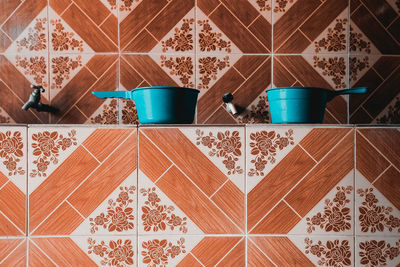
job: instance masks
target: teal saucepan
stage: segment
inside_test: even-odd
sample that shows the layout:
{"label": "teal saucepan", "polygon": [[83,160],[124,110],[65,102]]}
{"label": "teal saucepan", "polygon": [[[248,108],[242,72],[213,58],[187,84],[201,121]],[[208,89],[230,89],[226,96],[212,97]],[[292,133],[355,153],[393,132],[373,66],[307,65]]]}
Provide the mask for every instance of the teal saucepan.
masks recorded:
{"label": "teal saucepan", "polygon": [[362,94],[367,93],[368,89],[363,87],[339,90],[335,91],[322,88],[312,87],[283,87],[279,88],[275,88],[266,90],[270,109],[272,123],[322,123],[324,116],[326,103],[338,95],[351,94]]}
{"label": "teal saucepan", "polygon": [[139,122],[142,124],[188,124],[193,123],[199,90],[190,88],[166,86],[154,86],[152,87],[143,87],[134,89],[130,91],[94,91],[91,93],[100,98],[117,98],[130,99],[134,101],[137,109]]}

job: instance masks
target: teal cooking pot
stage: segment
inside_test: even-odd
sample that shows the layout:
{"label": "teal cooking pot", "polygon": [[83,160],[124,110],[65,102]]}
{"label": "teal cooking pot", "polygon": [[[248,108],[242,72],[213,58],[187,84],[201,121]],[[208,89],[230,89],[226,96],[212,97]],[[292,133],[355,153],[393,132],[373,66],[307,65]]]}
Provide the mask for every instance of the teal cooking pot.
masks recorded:
{"label": "teal cooking pot", "polygon": [[325,107],[326,103],[338,95],[351,94],[362,94],[367,93],[367,88],[363,87],[340,90],[335,91],[322,88],[312,87],[282,87],[280,88],[275,88],[266,90],[270,109],[272,123],[322,123],[324,117]]}
{"label": "teal cooking pot", "polygon": [[152,87],[143,87],[134,89],[130,91],[94,91],[91,93],[100,98],[117,98],[130,99],[135,102],[137,110],[139,122],[142,124],[191,124],[194,119],[195,112],[199,90],[190,88],[163,86],[154,86]]}

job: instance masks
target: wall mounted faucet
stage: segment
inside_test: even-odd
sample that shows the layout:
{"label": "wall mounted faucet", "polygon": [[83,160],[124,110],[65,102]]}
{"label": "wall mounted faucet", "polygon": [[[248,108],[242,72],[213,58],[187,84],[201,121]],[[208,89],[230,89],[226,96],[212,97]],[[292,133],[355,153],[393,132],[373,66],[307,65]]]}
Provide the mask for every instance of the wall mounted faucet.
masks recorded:
{"label": "wall mounted faucet", "polygon": [[41,92],[45,92],[45,90],[41,85],[37,86],[32,84],[31,86],[34,90],[29,97],[29,99],[22,107],[23,110],[27,110],[30,108],[36,109],[39,112],[46,112],[55,113],[59,110],[58,109],[49,105],[41,103],[40,100],[41,96]]}
{"label": "wall mounted faucet", "polygon": [[222,99],[225,104],[226,102],[226,107],[227,111],[232,113],[234,115],[238,114],[238,112],[235,106],[232,101],[233,101],[233,95],[231,93],[227,93],[222,96]]}

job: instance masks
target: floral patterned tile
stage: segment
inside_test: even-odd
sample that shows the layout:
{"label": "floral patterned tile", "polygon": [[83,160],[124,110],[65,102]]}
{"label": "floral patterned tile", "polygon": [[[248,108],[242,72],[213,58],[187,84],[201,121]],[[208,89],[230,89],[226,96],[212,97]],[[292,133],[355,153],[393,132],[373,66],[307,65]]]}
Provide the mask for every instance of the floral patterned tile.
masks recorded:
{"label": "floral patterned tile", "polygon": [[355,264],[358,266],[397,266],[400,262],[400,238],[393,238],[377,236],[375,237],[356,237],[355,251],[356,253]]}
{"label": "floral patterned tile", "polygon": [[353,238],[340,236],[311,236],[313,237],[297,235],[295,236],[249,236],[247,242],[247,264],[251,266],[293,266],[297,265],[304,266],[354,266],[354,243]]}
{"label": "floral patterned tile", "polygon": [[0,159],[1,163],[0,168],[0,236],[20,236],[26,234],[26,196],[27,192],[26,177],[27,172],[26,168],[27,164],[27,131],[25,127],[0,127]]}
{"label": "floral patterned tile", "polygon": [[80,237],[72,237],[30,238],[29,243],[29,260],[30,266],[50,265],[61,266],[138,266],[137,262],[136,239],[128,236],[120,237],[115,236],[105,237],[93,237],[84,236]]}
{"label": "floral patterned tile", "polygon": [[[28,185],[29,191],[29,231],[31,235],[39,236],[48,235],[105,235],[136,234],[137,183],[136,170],[136,146],[137,140],[136,129],[126,128],[97,129],[93,128],[30,128],[29,154],[30,156]],[[103,145],[98,145],[100,140]]]}
{"label": "floral patterned tile", "polygon": [[[139,234],[146,234],[236,234],[244,232],[244,153],[243,148],[244,128],[240,127],[221,130],[213,128],[196,129],[195,127],[169,128],[146,128],[140,130],[139,143],[139,157],[140,165],[138,189],[139,193]],[[156,166],[152,164],[155,160],[160,163]]]}
{"label": "floral patterned tile", "polygon": [[226,236],[222,237],[216,236],[147,236],[139,236],[138,253],[139,257],[138,262],[142,266],[232,266],[236,264],[240,266],[245,266],[245,242],[244,237],[234,236]]}

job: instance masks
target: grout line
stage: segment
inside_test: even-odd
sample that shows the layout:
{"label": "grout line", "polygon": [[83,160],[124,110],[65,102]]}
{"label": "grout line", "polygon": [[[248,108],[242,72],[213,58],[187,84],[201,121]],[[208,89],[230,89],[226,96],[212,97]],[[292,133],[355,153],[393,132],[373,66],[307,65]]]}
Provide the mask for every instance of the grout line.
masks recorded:
{"label": "grout line", "polygon": [[[0,27],[1,29],[3,25],[15,14],[18,9],[22,6],[23,2],[21,2],[11,13],[4,22],[0,24]],[[10,37],[10,40],[14,41],[16,40],[12,40]]]}
{"label": "grout line", "polygon": [[[281,199],[282,200],[288,195],[313,171],[319,164],[315,164],[297,183],[293,186],[292,187]],[[350,131],[331,148],[320,160],[318,163],[322,162],[335,148],[339,146],[342,142],[342,141],[354,130]],[[250,229],[250,233],[265,217],[267,217],[269,213],[271,213],[274,208],[280,203],[278,201],[263,217],[259,219],[257,223]]]}
{"label": "grout line", "polygon": [[243,237],[227,252],[221,259],[220,257],[220,259],[216,264],[215,266],[219,266],[217,265],[224,260],[242,241],[243,239],[244,238],[246,237]]}
{"label": "grout line", "polygon": [[7,217],[9,216],[6,216],[0,209],[0,215],[3,215],[16,229],[20,231],[21,234],[25,237],[26,237],[26,233],[23,232],[12,220]]}
{"label": "grout line", "polygon": [[318,162],[306,149],[302,146],[301,145],[299,142],[298,145],[310,158],[314,160],[315,163],[319,163]]}
{"label": "grout line", "polygon": [[199,263],[200,264],[202,265],[200,266],[205,266],[192,252],[191,250],[189,253],[189,254],[193,256]]}
{"label": "grout line", "polygon": [[26,266],[30,266],[29,263],[29,245],[30,243],[28,238],[26,237],[25,236],[26,246]]}
{"label": "grout line", "polygon": [[298,216],[301,220],[303,218],[289,203],[284,199],[281,201],[283,202]]}
{"label": "grout line", "polygon": [[140,127],[136,126],[137,143],[136,166],[137,164],[136,173],[136,202],[135,207],[136,205],[135,215],[136,227],[134,227],[135,231],[135,235],[136,245],[135,250],[136,248],[136,255],[135,257],[137,264],[139,261],[139,219],[138,214],[139,216],[139,179],[140,149],[140,133],[139,128]]}
{"label": "grout line", "polygon": [[83,219],[84,220],[87,218],[85,217],[80,213],[82,212],[79,212],[67,199],[65,200],[66,204],[67,204],[71,206],[71,208],[73,208]]}
{"label": "grout line", "polygon": [[247,228],[247,177],[248,179],[247,172],[247,127],[244,127],[243,143],[244,153],[244,172],[243,176],[244,180],[244,200],[245,204],[244,208],[244,215],[245,225],[244,230],[246,235],[245,242],[245,267],[249,266],[248,265],[248,240],[247,233],[248,235]]}
{"label": "grout line", "polygon": [[[265,254],[263,250],[261,249],[260,248],[255,242],[250,239],[249,239],[252,244],[253,242],[253,245],[257,248],[258,248],[259,251],[269,260],[271,260],[269,261],[275,265],[273,266],[279,266],[273,262],[275,261],[271,261],[273,260],[266,254]],[[273,235],[276,236],[278,235]],[[263,236],[265,236],[264,234]]]}
{"label": "grout line", "polygon": [[209,196],[210,201],[214,195],[218,193],[218,190],[219,192],[222,188],[222,187],[226,186],[224,185],[227,184],[228,180],[229,182],[230,180],[228,177],[224,183],[222,183],[222,184],[214,193]]}
{"label": "grout line", "polygon": [[60,266],[56,264],[45,252],[41,247],[35,244],[34,240],[31,240],[29,237],[29,241],[31,241],[33,245],[43,253],[55,266]]}
{"label": "grout line", "polygon": [[174,165],[172,162],[171,165],[155,180],[157,181],[152,182],[155,184],[170,170]]}
{"label": "grout line", "polygon": [[[26,238],[22,238],[24,239],[19,243],[20,244],[16,246],[6,257],[1,260],[0,259],[0,264],[3,262],[11,255],[21,246],[24,241],[26,241]],[[27,254],[26,256],[28,256]]]}
{"label": "grout line", "polygon": [[100,28],[101,28],[101,27],[109,17],[113,15],[114,14],[110,11],[109,15],[97,26]]}
{"label": "grout line", "polygon": [[0,185],[0,191],[10,182],[9,178],[1,187]]}
{"label": "grout line", "polygon": [[382,173],[377,176],[371,184],[374,185],[377,180],[384,175],[387,170],[391,167],[393,167],[393,166],[391,163]]}
{"label": "grout line", "polygon": [[98,158],[94,156],[91,151],[90,151],[85,147],[83,143],[80,145],[95,159],[99,164],[103,163],[98,159],[96,159]]}

